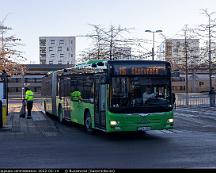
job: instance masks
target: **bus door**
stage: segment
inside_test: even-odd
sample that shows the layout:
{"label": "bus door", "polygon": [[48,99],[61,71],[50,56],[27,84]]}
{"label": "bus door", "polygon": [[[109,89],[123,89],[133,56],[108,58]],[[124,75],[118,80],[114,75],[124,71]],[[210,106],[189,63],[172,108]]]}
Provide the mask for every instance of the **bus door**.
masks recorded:
{"label": "bus door", "polygon": [[52,79],[51,77],[52,82],[50,83],[52,83],[51,88],[51,98],[52,100],[51,99],[52,114],[56,115],[57,110],[56,105],[56,99],[57,89],[56,91],[57,87],[57,73],[55,72],[52,73]]}
{"label": "bus door", "polygon": [[62,107],[63,105],[63,112],[64,118],[70,120],[71,105],[71,101],[70,94],[71,93],[70,88],[70,78],[68,77],[64,77],[61,82],[61,88],[63,104]]}
{"label": "bus door", "polygon": [[107,103],[106,105],[107,95],[107,87],[109,87],[105,84],[100,84],[98,80],[98,83],[96,83],[95,88],[95,117],[94,122],[95,120],[95,126],[96,128],[105,129],[106,127],[106,107]]}

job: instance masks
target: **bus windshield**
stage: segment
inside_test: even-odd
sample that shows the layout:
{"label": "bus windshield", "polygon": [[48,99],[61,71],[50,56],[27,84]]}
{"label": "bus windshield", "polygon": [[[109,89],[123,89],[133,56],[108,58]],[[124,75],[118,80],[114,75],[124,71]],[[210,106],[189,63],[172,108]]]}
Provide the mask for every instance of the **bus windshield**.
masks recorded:
{"label": "bus windshield", "polygon": [[110,111],[115,112],[129,113],[138,112],[144,112],[144,113],[168,111],[172,110],[171,99],[171,87],[169,78],[153,77],[112,77],[112,81],[110,89],[110,100],[109,104],[110,108]]}

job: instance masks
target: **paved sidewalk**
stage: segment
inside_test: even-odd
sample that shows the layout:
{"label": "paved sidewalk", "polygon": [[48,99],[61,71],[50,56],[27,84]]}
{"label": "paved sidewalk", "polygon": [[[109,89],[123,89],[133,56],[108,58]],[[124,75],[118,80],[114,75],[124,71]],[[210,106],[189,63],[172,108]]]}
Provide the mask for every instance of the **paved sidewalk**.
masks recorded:
{"label": "paved sidewalk", "polygon": [[19,137],[23,137],[30,136],[28,137],[43,136],[47,137],[50,136],[56,136],[60,133],[56,125],[56,121],[53,121],[48,117],[42,113],[40,108],[40,104],[34,104],[32,114],[32,119],[22,118],[19,117],[19,113],[21,108],[21,104],[15,104],[11,104],[9,107],[8,121],[6,126],[2,129],[0,129],[0,138],[2,137],[7,138],[11,136],[21,138]]}

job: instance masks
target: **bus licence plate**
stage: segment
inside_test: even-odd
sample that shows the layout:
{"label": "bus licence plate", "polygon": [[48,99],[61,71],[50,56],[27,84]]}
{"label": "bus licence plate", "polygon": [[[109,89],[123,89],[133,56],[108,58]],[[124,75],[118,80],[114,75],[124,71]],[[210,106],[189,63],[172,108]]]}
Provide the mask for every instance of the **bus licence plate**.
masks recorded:
{"label": "bus licence plate", "polygon": [[151,127],[140,127],[139,126],[138,131],[146,131],[151,130]]}

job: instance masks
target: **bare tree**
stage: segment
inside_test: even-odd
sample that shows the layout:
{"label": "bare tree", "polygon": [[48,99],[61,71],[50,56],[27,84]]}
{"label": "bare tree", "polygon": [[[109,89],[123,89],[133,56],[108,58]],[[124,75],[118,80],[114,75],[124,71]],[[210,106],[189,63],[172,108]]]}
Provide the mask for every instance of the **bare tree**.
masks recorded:
{"label": "bare tree", "polygon": [[[112,25],[107,29],[99,25],[90,24],[91,27],[93,27],[93,30],[91,34],[84,35],[82,36],[88,37],[93,40],[90,48],[87,49],[80,54],[81,55],[83,60],[92,59],[108,59],[112,60],[117,58],[122,57],[129,59],[133,56],[134,57],[139,59],[145,55],[146,57],[147,53],[147,49],[143,48],[144,47],[140,45],[146,41],[142,39],[132,38],[127,38],[126,35],[130,33],[131,28],[124,28],[120,26],[116,27]],[[136,52],[137,53],[132,55],[132,50],[131,52],[132,46],[137,48]]]}
{"label": "bare tree", "polygon": [[22,41],[14,35],[10,35],[9,32],[10,30],[11,32],[12,28],[8,27],[4,24],[5,21],[7,16],[1,21],[0,22],[0,63],[0,71],[6,70],[5,71],[10,75],[12,75],[18,73],[23,70],[25,70],[25,69],[24,65],[17,64],[19,63],[25,60],[26,59],[22,56],[22,52],[17,49],[18,46],[23,45],[19,42]]}
{"label": "bare tree", "polygon": [[[209,90],[211,90],[212,86],[212,78],[211,78],[213,70],[214,70],[212,67],[212,61],[213,63],[216,59],[215,60],[216,50],[216,43],[213,41],[216,37],[216,18],[213,18],[213,14],[214,16],[215,12],[209,12],[208,9],[201,9],[201,14],[205,15],[207,18],[208,19],[207,24],[200,24],[196,30],[195,30],[197,35],[199,36],[202,41],[202,62],[207,66],[208,64],[209,74]],[[212,58],[212,54],[214,53],[214,55]]]}
{"label": "bare tree", "polygon": [[81,35],[75,36],[78,37],[86,37],[91,39],[92,41],[91,47],[86,49],[87,50],[82,51],[82,53],[80,54],[82,58],[82,60],[95,59],[105,59],[106,52],[105,48],[106,48],[104,41],[104,33],[101,31],[104,31],[104,28],[103,28],[99,25],[88,24],[92,27],[93,27],[93,30],[91,34]]}

